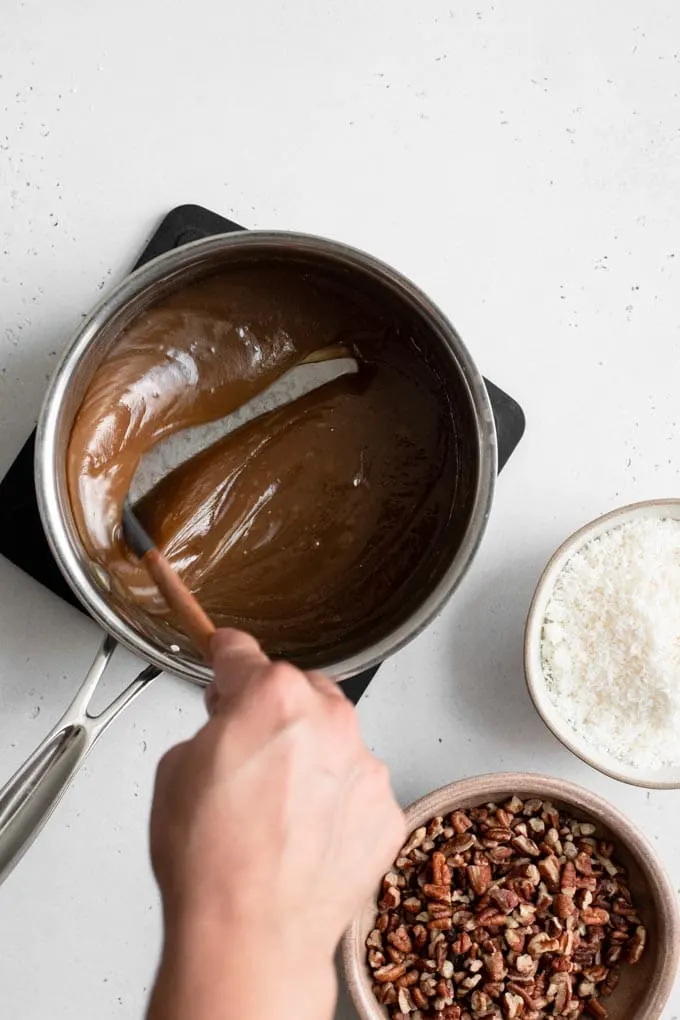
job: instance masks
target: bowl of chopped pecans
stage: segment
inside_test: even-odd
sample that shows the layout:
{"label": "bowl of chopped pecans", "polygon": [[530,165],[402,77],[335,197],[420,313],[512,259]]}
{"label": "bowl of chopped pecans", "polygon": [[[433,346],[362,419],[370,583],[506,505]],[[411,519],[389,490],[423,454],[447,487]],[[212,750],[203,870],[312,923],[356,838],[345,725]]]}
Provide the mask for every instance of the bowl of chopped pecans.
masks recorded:
{"label": "bowl of chopped pecans", "polygon": [[373,898],[346,932],[343,942],[343,965],[348,988],[361,1020],[539,1020],[555,1017],[607,1020],[659,1020],[670,992],[680,954],[680,920],[674,891],[655,853],[634,826],[605,800],[569,782],[527,773],[484,775],[450,784],[418,800],[405,811],[410,836]]}

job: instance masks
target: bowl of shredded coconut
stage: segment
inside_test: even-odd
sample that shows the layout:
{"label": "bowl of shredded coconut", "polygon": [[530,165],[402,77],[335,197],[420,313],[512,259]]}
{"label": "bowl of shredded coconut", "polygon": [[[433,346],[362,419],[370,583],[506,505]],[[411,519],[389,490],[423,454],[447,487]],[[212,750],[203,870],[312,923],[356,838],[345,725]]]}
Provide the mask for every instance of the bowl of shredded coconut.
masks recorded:
{"label": "bowl of shredded coconut", "polygon": [[614,778],[640,786],[658,788],[680,788],[680,499],[632,504],[602,516],[572,535],[555,553],[541,577],[529,613],[525,636],[525,671],[529,692],[539,713],[558,739],[586,762]]}

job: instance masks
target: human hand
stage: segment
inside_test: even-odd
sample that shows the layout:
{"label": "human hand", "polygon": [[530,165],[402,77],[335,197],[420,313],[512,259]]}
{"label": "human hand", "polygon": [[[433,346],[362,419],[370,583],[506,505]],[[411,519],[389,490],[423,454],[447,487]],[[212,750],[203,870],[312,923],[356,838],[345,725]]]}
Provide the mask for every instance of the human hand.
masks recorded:
{"label": "human hand", "polygon": [[152,862],[162,893],[166,931],[164,957],[149,1017],[158,1020],[191,1015],[192,1020],[215,1020],[241,1012],[258,1018],[285,1012],[317,1020],[331,1012],[334,992],[333,954],[340,936],[391,861],[404,838],[404,817],[392,795],[387,770],[363,745],[354,708],[334,683],[318,673],[303,673],[287,663],[271,663],[254,639],[240,632],[223,630],[216,633],[212,645],[215,680],[206,697],[211,718],[193,739],[170,750],[159,766],[151,823]]}

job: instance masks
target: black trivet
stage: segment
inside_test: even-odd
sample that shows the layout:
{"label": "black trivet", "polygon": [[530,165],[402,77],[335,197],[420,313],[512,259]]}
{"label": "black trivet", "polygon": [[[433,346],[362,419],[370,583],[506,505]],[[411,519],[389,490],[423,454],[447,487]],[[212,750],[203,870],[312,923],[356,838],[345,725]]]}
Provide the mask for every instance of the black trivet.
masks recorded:
{"label": "black trivet", "polygon": [[[0,484],[0,553],[60,597],[83,612],[83,607],[71,590],[53,559],[43,531],[36,500],[33,472],[35,436],[34,431],[25,444]],[[135,269],[166,251],[207,236],[246,229],[200,206],[185,205],[173,209],[163,220],[136,264]],[[525,425],[524,413],[515,401],[491,382],[485,380],[491,401],[498,434],[499,473],[523,436]],[[344,690],[356,705],[379,667],[374,667],[344,682]]]}

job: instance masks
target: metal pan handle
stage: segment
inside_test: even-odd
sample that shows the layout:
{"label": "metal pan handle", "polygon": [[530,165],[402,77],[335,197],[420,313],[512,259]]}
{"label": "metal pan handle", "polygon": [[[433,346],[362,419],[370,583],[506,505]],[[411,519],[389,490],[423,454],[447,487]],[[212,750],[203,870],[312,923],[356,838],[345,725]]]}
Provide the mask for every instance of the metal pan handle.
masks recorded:
{"label": "metal pan handle", "polygon": [[26,851],[56,807],[78,769],[96,741],[121,710],[135,698],[160,672],[157,668],[149,666],[140,673],[132,683],[96,717],[87,711],[98,683],[117,645],[113,638],[105,636],[84,681],[68,709],[30,757],[0,791],[0,883],[4,880]]}

